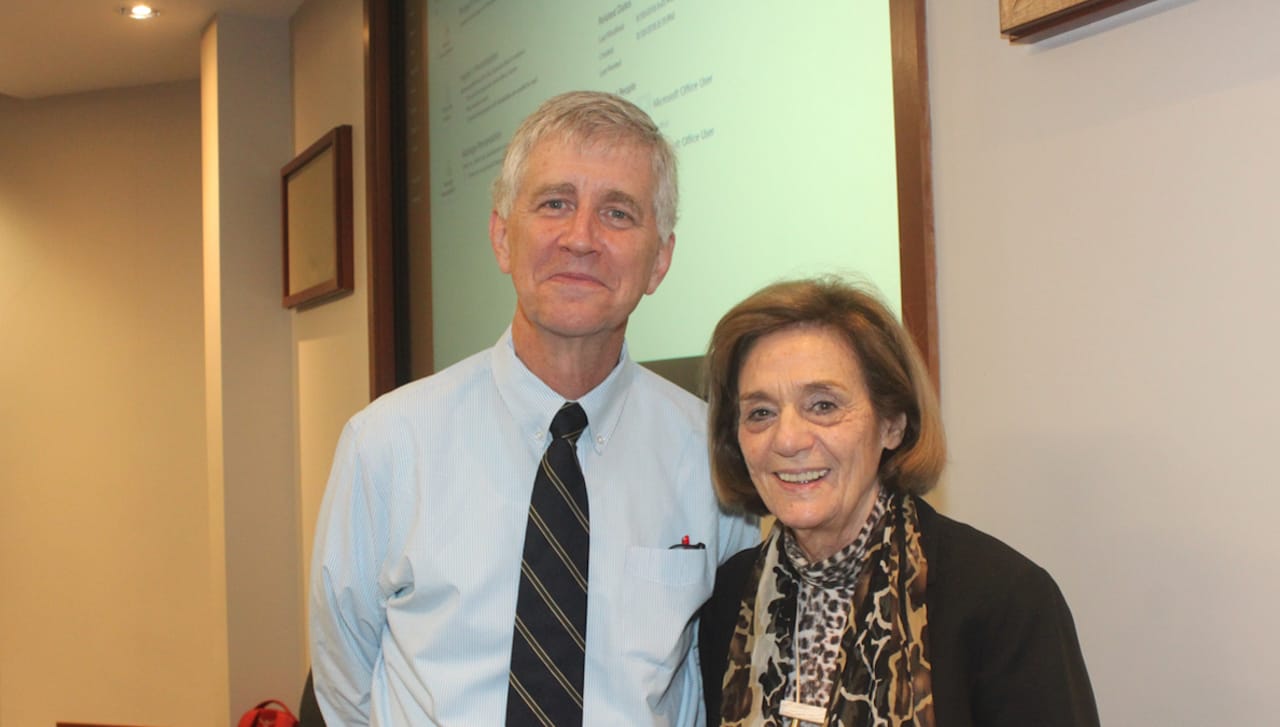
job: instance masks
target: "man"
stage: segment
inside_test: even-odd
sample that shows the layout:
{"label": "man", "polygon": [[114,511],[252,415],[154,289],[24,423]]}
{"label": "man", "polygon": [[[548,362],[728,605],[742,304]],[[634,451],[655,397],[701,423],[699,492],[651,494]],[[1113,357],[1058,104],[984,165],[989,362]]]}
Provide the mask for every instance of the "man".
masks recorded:
{"label": "man", "polygon": [[[489,234],[498,265],[512,280],[518,301],[511,325],[494,347],[377,400],[349,422],[341,437],[317,528],[311,599],[312,658],[318,699],[330,725],[496,725],[500,724],[695,725],[703,722],[699,671],[694,656],[693,616],[710,594],[716,565],[758,539],[747,522],[720,512],[709,484],[703,403],[630,361],[624,344],[625,324],[641,297],[655,291],[671,265],[677,196],[674,153],[647,115],[625,100],[605,94],[576,92],[552,98],[525,120],[510,143],[494,193]],[[576,590],[582,605],[557,609],[536,575],[533,539],[570,540],[572,530],[583,531],[584,574]],[[545,525],[539,517],[539,480],[587,492],[580,525]],[[580,435],[547,434],[575,402],[587,418]],[[540,598],[556,615],[550,636],[524,610]],[[528,656],[550,679],[524,675]],[[575,716],[559,717],[557,702],[565,703]],[[556,445],[568,458],[549,465]],[[559,564],[572,562],[554,545]]]}

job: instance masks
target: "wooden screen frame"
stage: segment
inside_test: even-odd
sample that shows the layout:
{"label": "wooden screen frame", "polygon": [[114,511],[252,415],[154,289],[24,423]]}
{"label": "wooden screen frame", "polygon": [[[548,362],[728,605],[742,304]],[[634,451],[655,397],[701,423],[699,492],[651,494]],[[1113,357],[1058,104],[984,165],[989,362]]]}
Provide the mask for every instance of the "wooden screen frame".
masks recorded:
{"label": "wooden screen frame", "polygon": [[[403,5],[402,0],[365,0],[366,38],[366,128],[369,259],[370,397],[375,397],[409,381],[409,350],[407,270],[403,117]],[[940,382],[938,335],[927,62],[925,36],[925,0],[885,0],[889,3],[893,77],[898,196],[900,269],[903,319],[927,363],[936,388]]]}

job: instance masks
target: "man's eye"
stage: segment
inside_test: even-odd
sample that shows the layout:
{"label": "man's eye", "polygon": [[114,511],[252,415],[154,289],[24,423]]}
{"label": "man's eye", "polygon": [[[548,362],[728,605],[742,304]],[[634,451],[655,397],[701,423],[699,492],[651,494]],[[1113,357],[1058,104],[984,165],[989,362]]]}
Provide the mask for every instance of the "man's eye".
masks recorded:
{"label": "man's eye", "polygon": [[634,222],[635,217],[624,209],[611,208],[604,211],[604,217],[611,223],[616,225],[621,224],[629,224]]}
{"label": "man's eye", "polygon": [[556,210],[562,210],[567,208],[567,204],[564,200],[556,199],[548,200],[542,203],[541,207]]}

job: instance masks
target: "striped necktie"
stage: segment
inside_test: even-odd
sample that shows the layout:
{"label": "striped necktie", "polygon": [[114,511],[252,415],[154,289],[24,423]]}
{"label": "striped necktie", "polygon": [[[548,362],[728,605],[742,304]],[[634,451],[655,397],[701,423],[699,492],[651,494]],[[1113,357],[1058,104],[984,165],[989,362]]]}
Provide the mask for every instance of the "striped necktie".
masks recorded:
{"label": "striped necktie", "polygon": [[588,422],[585,412],[579,404],[567,401],[557,413],[549,427],[553,438],[541,461],[534,482],[525,537],[515,621],[506,716],[506,725],[543,725],[557,727],[582,724],[583,684],[585,653],[589,543],[588,497],[576,450],[576,441]]}

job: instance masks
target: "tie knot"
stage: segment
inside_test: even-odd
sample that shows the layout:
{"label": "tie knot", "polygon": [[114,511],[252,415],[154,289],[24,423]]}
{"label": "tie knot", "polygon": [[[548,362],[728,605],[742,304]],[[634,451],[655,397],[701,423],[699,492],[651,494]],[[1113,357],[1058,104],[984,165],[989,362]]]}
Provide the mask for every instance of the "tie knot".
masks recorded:
{"label": "tie knot", "polygon": [[577,439],[587,424],[587,414],[577,402],[566,402],[558,411],[551,423],[550,430],[554,437],[566,439],[571,443],[576,444]]}

